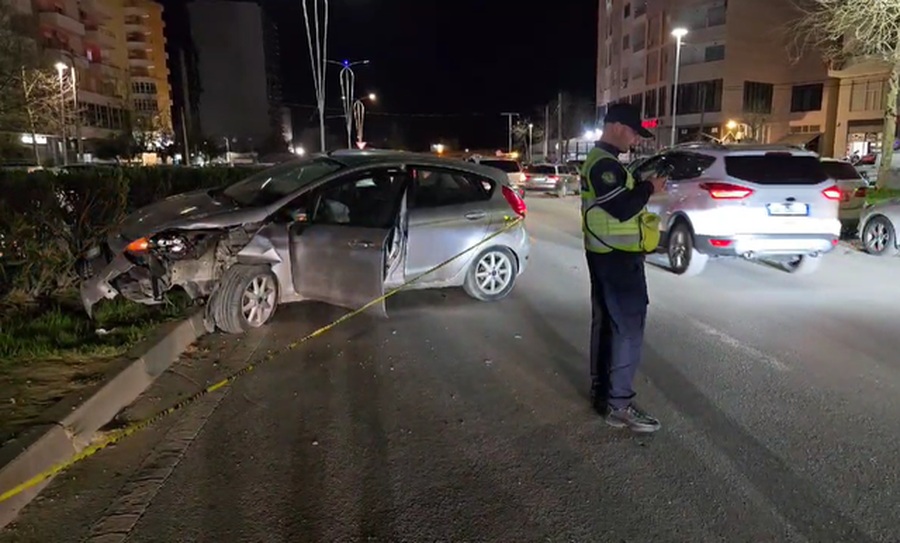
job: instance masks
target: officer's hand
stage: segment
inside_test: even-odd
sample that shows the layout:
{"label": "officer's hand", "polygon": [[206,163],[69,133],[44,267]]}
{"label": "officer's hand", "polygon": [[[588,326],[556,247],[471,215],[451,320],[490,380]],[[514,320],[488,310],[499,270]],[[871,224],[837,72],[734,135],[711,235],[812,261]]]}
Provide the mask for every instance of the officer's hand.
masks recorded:
{"label": "officer's hand", "polygon": [[655,177],[647,180],[654,186],[654,192],[664,192],[666,189],[666,184],[669,178],[665,177]]}

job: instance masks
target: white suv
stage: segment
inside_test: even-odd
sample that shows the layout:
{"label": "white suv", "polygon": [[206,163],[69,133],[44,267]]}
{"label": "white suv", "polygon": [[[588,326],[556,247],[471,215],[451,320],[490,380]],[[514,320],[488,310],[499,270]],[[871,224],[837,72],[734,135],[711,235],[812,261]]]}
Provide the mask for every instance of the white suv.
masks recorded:
{"label": "white suv", "polygon": [[661,217],[662,238],[661,249],[667,253],[672,271],[680,275],[695,275],[701,272],[711,257],[737,257],[779,261],[789,273],[807,274],[818,268],[824,254],[831,251],[837,245],[841,231],[838,213],[842,192],[824,171],[816,154],[795,147],[776,145],[724,145],[713,143],[697,143],[677,146],[633,165],[635,176],[642,180],[655,175],[668,175],[667,191],[651,196],[648,209]]}

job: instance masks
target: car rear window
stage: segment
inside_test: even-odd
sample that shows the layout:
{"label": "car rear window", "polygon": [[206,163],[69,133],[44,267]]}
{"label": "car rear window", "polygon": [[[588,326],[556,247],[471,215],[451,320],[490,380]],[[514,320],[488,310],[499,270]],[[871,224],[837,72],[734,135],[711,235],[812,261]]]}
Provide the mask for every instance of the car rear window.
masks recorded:
{"label": "car rear window", "polygon": [[824,161],[820,164],[829,178],[837,180],[857,180],[862,178],[854,166],[846,162],[828,161]]}
{"label": "car rear window", "polygon": [[812,185],[820,183],[828,179],[819,159],[813,156],[799,156],[786,153],[769,153],[762,155],[729,156],[725,158],[726,173],[730,176],[738,179],[764,185]]}
{"label": "car rear window", "polygon": [[538,174],[556,174],[556,168],[553,166],[526,166],[523,171],[527,173]]}
{"label": "car rear window", "polygon": [[496,168],[501,170],[507,173],[513,173],[521,171],[521,169],[518,163],[514,161],[508,160],[482,160],[480,163],[483,165]]}

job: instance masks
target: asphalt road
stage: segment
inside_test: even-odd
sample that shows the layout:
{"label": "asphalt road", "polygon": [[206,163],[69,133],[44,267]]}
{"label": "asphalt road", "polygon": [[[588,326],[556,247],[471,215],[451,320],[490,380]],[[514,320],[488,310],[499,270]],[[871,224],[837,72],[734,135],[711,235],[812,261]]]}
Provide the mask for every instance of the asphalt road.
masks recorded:
{"label": "asphalt road", "polygon": [[[605,427],[587,403],[588,282],[579,235],[577,199],[530,198],[527,224],[534,240],[532,263],[509,300],[493,304],[478,303],[455,291],[402,293],[389,305],[390,321],[356,320],[276,358],[236,384],[62,474],[0,537],[0,541],[213,541],[410,541],[605,541],[854,542],[900,540],[900,293],[900,259],[881,260],[842,248],[830,255],[818,275],[799,278],[754,262],[714,262],[700,278],[678,278],[659,268],[649,269],[651,303],[644,362],[638,385],[640,403],[664,423],[660,433],[645,438]],[[267,330],[239,339],[211,336],[167,374],[126,414],[130,419],[147,415],[218,375],[285,345],[342,312],[321,305],[286,306]]]}

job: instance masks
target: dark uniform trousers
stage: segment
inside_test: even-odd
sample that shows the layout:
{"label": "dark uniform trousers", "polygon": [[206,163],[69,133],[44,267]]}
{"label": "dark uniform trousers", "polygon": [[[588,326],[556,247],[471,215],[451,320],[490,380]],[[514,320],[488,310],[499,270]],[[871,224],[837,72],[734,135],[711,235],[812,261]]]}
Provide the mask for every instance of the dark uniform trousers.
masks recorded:
{"label": "dark uniform trousers", "polygon": [[586,251],[591,283],[592,312],[590,356],[592,385],[593,392],[600,402],[605,402],[612,410],[627,407],[635,395],[633,383],[640,361],[647,310],[649,301],[647,290],[643,255],[618,252],[599,254]]}

